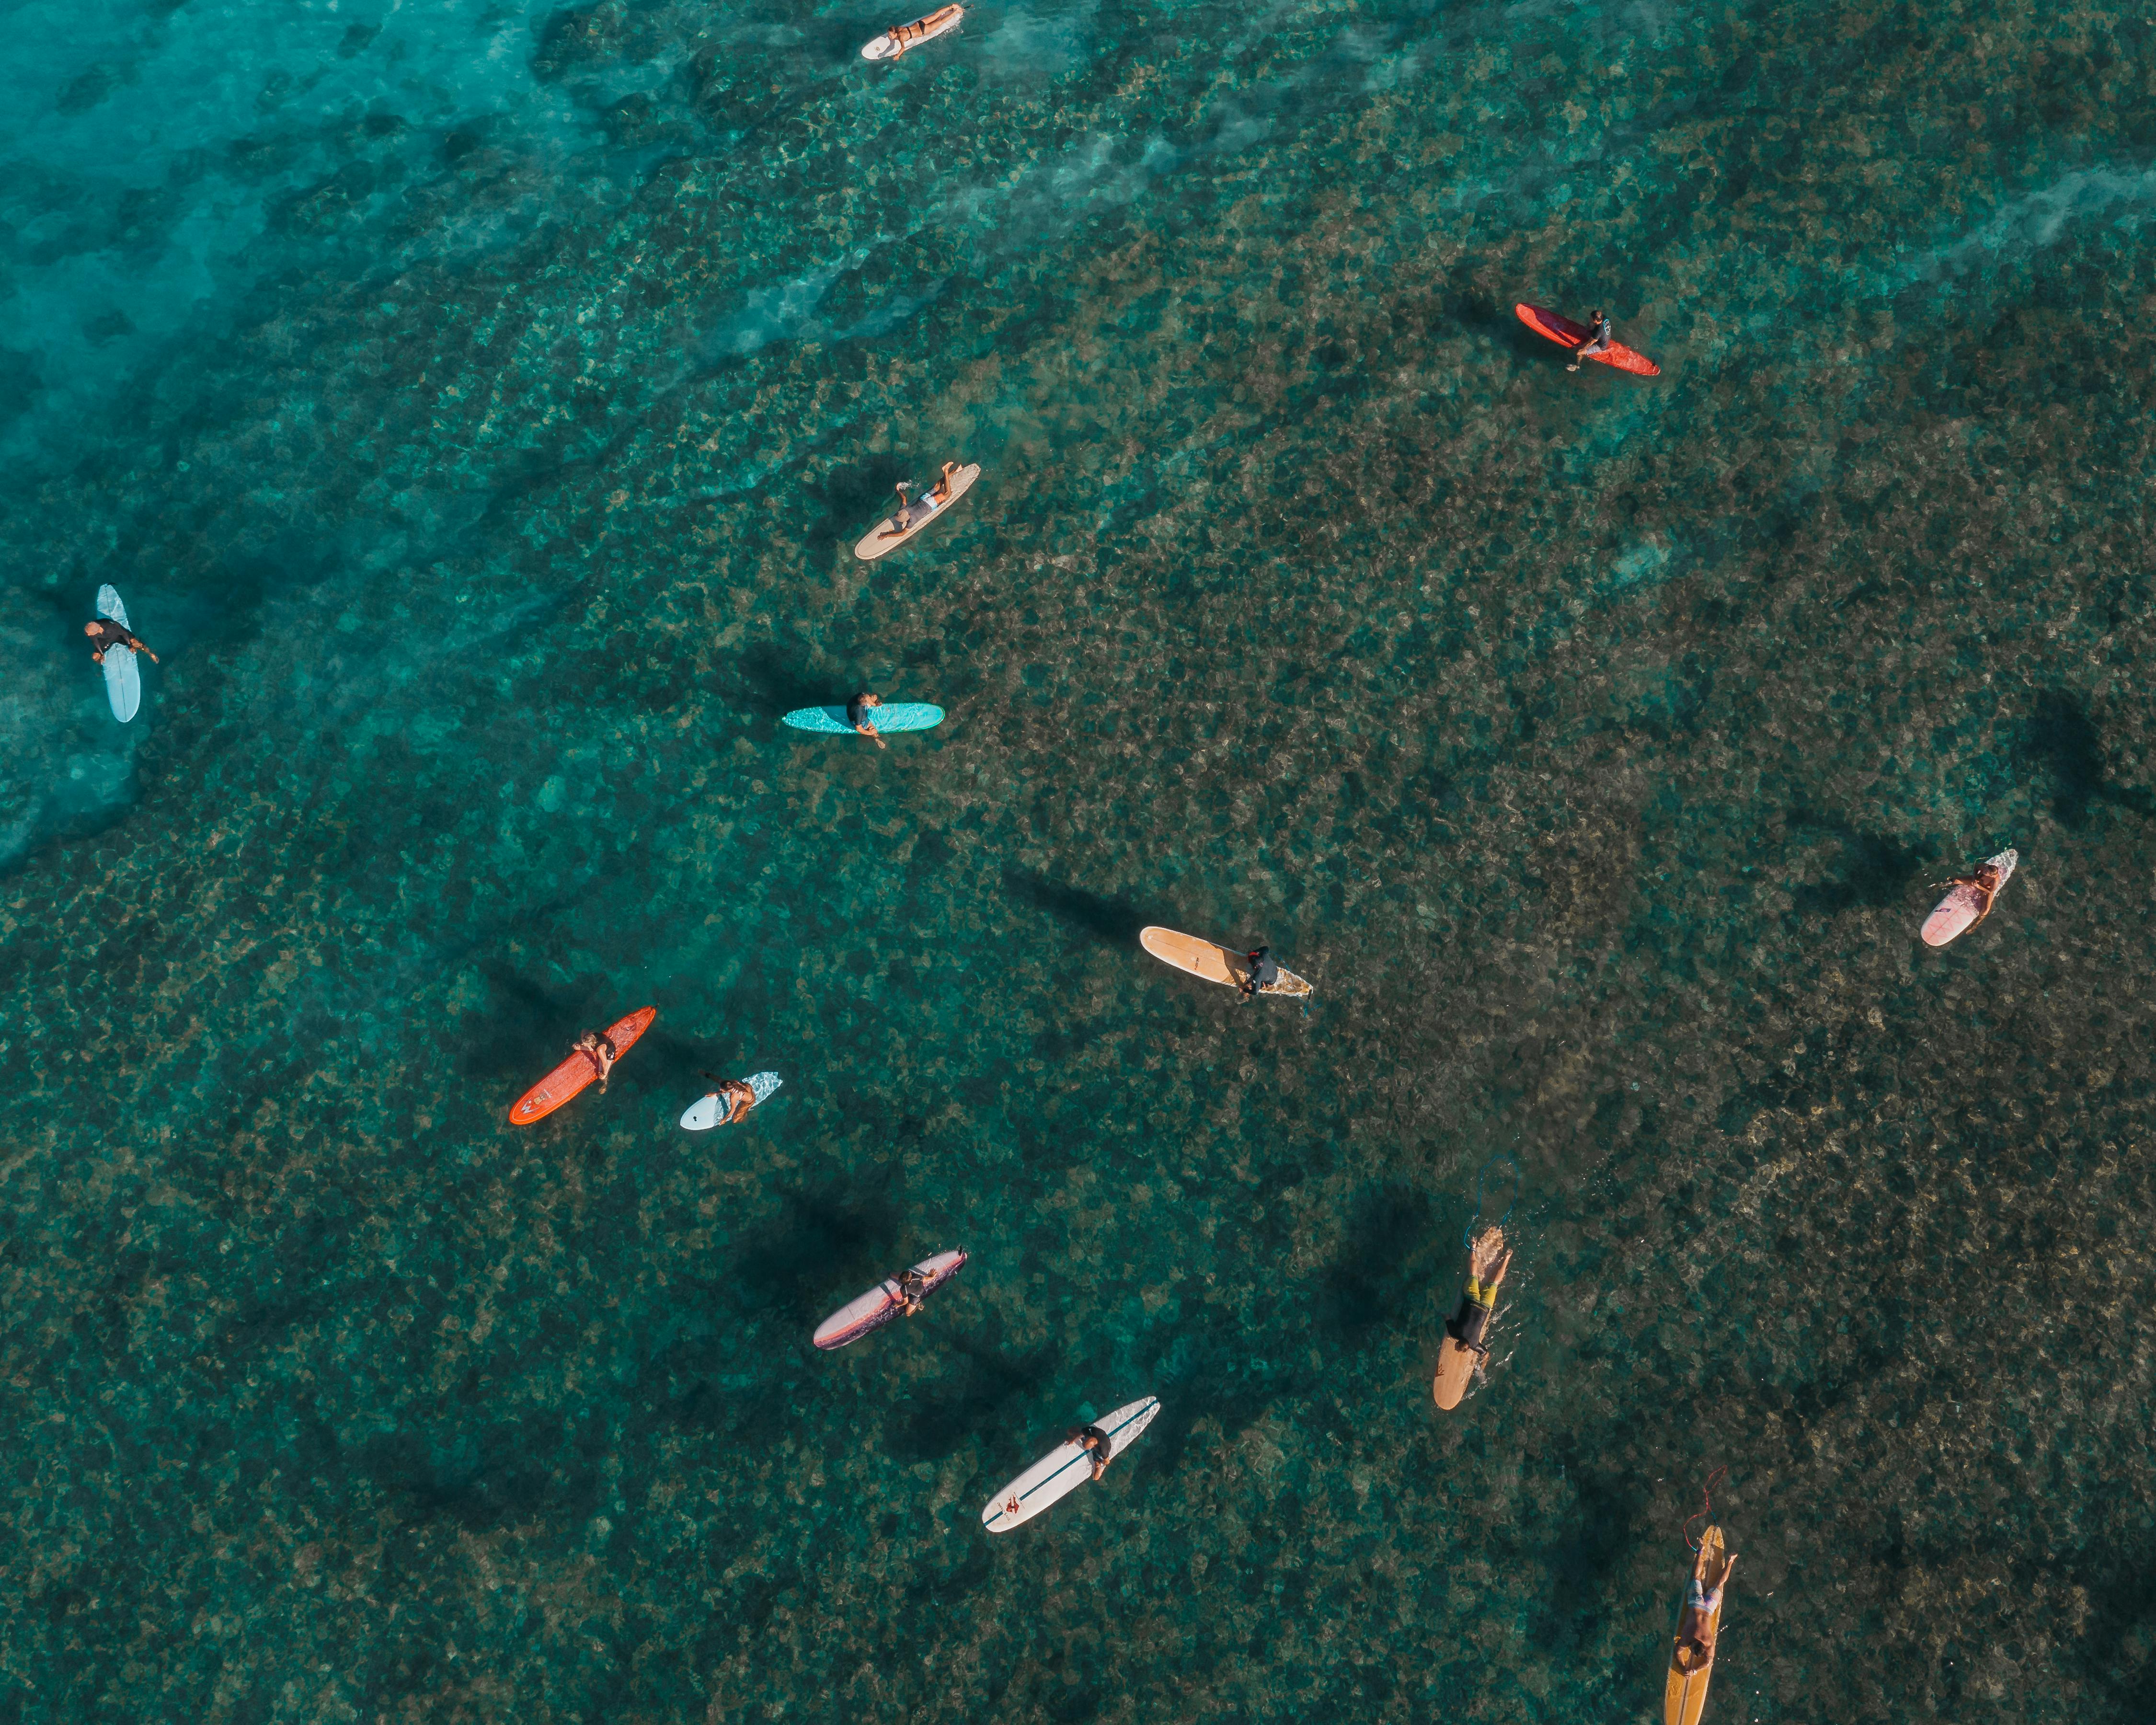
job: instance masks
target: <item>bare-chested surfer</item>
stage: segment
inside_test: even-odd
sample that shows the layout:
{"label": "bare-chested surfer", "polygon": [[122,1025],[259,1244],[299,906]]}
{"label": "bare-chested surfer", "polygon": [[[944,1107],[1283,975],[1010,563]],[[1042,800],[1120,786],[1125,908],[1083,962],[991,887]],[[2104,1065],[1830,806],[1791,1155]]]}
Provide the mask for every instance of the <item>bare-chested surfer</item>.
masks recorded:
{"label": "bare-chested surfer", "polygon": [[715,1093],[721,1100],[724,1111],[716,1125],[736,1123],[757,1105],[757,1100],[754,1088],[746,1081],[736,1079],[720,1079],[719,1075],[706,1071],[701,1076],[718,1081],[718,1087]]}

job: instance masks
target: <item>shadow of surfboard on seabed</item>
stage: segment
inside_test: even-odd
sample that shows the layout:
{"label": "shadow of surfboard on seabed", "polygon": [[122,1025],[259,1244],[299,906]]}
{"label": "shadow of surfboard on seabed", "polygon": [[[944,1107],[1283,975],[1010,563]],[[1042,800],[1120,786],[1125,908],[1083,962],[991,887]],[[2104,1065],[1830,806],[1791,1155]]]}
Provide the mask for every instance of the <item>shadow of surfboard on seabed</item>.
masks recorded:
{"label": "shadow of surfboard on seabed", "polygon": [[1111,946],[1136,947],[1140,931],[1152,918],[1129,901],[1098,894],[1013,866],[1004,869],[1003,879],[1006,895],[1014,902],[1048,916],[1088,939]]}

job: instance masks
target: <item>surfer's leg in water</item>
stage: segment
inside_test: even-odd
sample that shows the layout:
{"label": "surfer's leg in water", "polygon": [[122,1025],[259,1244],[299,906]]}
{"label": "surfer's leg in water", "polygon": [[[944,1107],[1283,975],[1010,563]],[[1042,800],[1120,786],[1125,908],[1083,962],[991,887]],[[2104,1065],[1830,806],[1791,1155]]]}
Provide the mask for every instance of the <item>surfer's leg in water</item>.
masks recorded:
{"label": "surfer's leg in water", "polygon": [[1610,323],[1604,312],[1599,309],[1591,315],[1589,336],[1575,351],[1574,358],[1567,370],[1577,371],[1582,360],[1605,352],[1613,345]]}

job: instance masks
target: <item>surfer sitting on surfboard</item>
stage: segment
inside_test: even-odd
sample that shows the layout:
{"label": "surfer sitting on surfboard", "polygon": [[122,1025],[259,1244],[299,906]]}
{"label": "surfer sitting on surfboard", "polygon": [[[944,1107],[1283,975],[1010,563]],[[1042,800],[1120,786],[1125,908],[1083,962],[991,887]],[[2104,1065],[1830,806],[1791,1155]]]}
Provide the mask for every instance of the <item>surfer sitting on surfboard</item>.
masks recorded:
{"label": "surfer sitting on surfboard", "polygon": [[126,626],[109,619],[100,618],[85,623],[85,632],[94,642],[93,661],[102,665],[106,649],[125,647],[146,655],[155,663],[159,662],[156,655]]}
{"label": "surfer sitting on surfboard", "polygon": [[926,1292],[928,1287],[927,1279],[918,1269],[910,1268],[902,1272],[898,1280],[902,1314],[908,1317],[917,1315],[923,1307]]}
{"label": "surfer sitting on surfboard", "polygon": [[726,1111],[715,1124],[721,1125],[734,1123],[745,1117],[757,1104],[757,1095],[752,1086],[746,1081],[736,1079],[720,1079],[717,1074],[706,1071],[701,1074],[706,1078],[718,1080],[718,1088],[716,1093],[726,1105]]}
{"label": "surfer sitting on surfboard", "polygon": [[1702,1570],[1706,1561],[1704,1550],[1687,1589],[1686,1607],[1680,1621],[1677,1639],[1681,1647],[1688,1644],[1691,1650],[1689,1664],[1695,1668],[1711,1661],[1716,1635],[1716,1622],[1727,1580],[1737,1558],[1730,1553],[1722,1567],[1721,1576],[1712,1590],[1707,1589]]}
{"label": "surfer sitting on surfboard", "polygon": [[1604,311],[1598,309],[1591,313],[1589,322],[1589,332],[1587,339],[1576,349],[1573,361],[1566,367],[1569,371],[1578,371],[1581,360],[1605,352],[1614,344],[1611,321]]}
{"label": "surfer sitting on surfboard", "polygon": [[855,732],[873,740],[880,749],[887,746],[868,716],[869,711],[881,705],[880,697],[870,692],[863,691],[849,699],[846,707],[847,721]]}
{"label": "surfer sitting on surfboard", "polygon": [[1262,944],[1259,948],[1242,955],[1248,968],[1238,986],[1242,1000],[1245,1002],[1255,998],[1261,991],[1276,984],[1280,978],[1279,966],[1269,957],[1270,947]]}
{"label": "surfer sitting on surfboard", "polygon": [[1072,1430],[1068,1435],[1068,1440],[1078,1444],[1082,1450],[1089,1452],[1091,1466],[1091,1478],[1096,1481],[1102,1477],[1111,1458],[1111,1439],[1094,1425]]}
{"label": "surfer sitting on surfboard", "polygon": [[612,1066],[619,1057],[617,1050],[605,1034],[587,1031],[580,1036],[573,1045],[575,1050],[584,1053],[592,1060],[598,1073],[599,1088],[603,1095],[607,1087]]}
{"label": "surfer sitting on surfboard", "polygon": [[1497,1292],[1508,1268],[1512,1252],[1505,1245],[1501,1228],[1493,1225],[1476,1240],[1471,1248],[1470,1270],[1460,1307],[1445,1326],[1447,1332],[1462,1346],[1486,1358],[1488,1351],[1482,1343],[1495,1308]]}

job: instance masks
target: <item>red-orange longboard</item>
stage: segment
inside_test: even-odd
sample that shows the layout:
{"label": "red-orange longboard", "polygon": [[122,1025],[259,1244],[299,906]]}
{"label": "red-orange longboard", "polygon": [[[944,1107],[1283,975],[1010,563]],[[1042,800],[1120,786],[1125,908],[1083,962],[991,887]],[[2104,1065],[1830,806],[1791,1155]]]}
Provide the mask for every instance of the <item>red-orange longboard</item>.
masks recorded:
{"label": "red-orange longboard", "polygon": [[[511,1124],[529,1125],[563,1106],[598,1079],[597,1062],[583,1050],[575,1050],[520,1097],[508,1114]],[[648,1006],[619,1019],[605,1033],[618,1057],[627,1051],[655,1019],[656,1008]]]}
{"label": "red-orange longboard", "polygon": [[[1590,336],[1589,328],[1553,311],[1520,302],[1515,305],[1517,316],[1527,327],[1568,349],[1578,349]],[[1652,361],[1623,345],[1614,343],[1606,350],[1584,357],[1640,376],[1660,376],[1660,367]]]}

